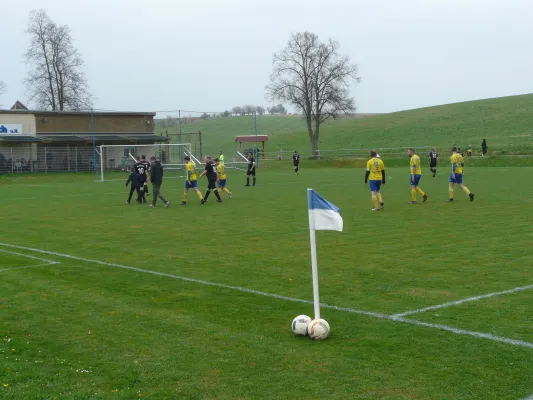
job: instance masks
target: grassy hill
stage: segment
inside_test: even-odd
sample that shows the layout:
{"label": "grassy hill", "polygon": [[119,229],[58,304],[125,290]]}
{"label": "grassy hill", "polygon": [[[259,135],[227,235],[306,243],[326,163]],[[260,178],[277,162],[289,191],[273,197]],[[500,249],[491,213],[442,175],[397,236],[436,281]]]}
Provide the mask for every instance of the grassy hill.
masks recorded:
{"label": "grassy hill", "polygon": [[[337,120],[323,125],[319,142],[321,150],[388,148],[399,149],[411,146],[435,146],[439,149],[448,150],[453,144],[464,148],[470,143],[476,152],[480,151],[481,140],[486,137],[490,154],[529,154],[533,152],[533,94],[474,101],[444,105],[366,117]],[[211,118],[206,120],[196,119],[182,126],[183,132],[203,131],[204,153],[222,149],[227,152],[236,148],[234,141],[235,135],[255,135],[254,116]],[[277,152],[281,148],[288,151],[296,149],[304,154],[311,149],[304,122],[300,116],[257,116],[257,133],[269,135],[268,151]]]}

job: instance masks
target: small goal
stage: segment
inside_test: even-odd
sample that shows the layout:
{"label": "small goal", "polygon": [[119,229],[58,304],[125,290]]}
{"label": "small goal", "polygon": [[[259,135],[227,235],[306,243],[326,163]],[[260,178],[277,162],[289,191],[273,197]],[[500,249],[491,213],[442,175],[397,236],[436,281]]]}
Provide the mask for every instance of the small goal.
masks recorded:
{"label": "small goal", "polygon": [[201,163],[191,152],[191,146],[189,143],[177,144],[163,144],[135,145],[103,145],[99,146],[100,165],[100,182],[126,179],[127,175],[131,168],[136,162],[136,157],[140,157],[144,155],[148,161],[154,156],[160,161],[164,168],[165,174],[165,178],[173,178],[183,177],[185,168],[184,157],[189,156],[195,163]]}

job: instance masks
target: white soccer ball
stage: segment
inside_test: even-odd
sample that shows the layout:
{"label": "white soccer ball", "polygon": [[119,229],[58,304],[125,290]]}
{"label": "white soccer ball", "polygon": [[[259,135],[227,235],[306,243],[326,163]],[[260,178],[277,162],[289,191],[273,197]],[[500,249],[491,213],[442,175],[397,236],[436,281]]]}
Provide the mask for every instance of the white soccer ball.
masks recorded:
{"label": "white soccer ball", "polygon": [[308,335],[314,340],[323,340],[327,339],[330,333],[330,327],[327,321],[323,319],[314,319],[309,323],[308,328]]}
{"label": "white soccer ball", "polygon": [[310,323],[311,319],[309,316],[305,315],[300,315],[296,317],[295,317],[292,322],[292,330],[296,335],[303,336],[307,336],[308,332],[308,324]]}

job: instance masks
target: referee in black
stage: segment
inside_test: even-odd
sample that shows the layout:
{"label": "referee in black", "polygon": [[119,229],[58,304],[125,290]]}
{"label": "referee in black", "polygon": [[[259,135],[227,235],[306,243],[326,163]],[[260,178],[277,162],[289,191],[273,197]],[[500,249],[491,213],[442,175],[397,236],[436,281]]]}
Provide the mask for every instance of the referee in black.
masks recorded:
{"label": "referee in black", "polygon": [[218,171],[216,163],[212,159],[210,155],[207,155],[205,158],[206,163],[205,168],[201,175],[197,178],[199,179],[205,175],[207,176],[208,182],[208,187],[206,193],[204,197],[201,201],[201,204],[205,204],[212,190],[214,190],[214,193],[217,199],[217,202],[221,203],[222,200],[218,191],[216,187],[216,183],[218,178]]}

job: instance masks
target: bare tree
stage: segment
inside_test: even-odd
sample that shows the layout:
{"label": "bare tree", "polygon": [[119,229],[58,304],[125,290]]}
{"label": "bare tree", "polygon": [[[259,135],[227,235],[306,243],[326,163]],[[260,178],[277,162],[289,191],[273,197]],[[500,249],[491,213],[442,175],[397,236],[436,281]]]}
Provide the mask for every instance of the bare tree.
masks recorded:
{"label": "bare tree", "polygon": [[[0,81],[0,96],[1,96],[5,93],[6,89],[6,84],[2,81]],[[0,105],[1,107],[1,103]]]}
{"label": "bare tree", "polygon": [[257,106],[255,111],[256,111],[257,114],[261,116],[264,115],[266,110],[265,109],[263,106]]}
{"label": "bare tree", "polygon": [[316,34],[308,32],[294,34],[284,49],[273,57],[273,71],[266,89],[270,99],[289,103],[301,110],[306,121],[308,133],[314,156],[319,157],[318,144],[321,123],[331,118],[336,118],[343,114],[352,114],[355,110],[354,100],[350,95],[350,85],[360,81],[357,75],[357,66],[350,63],[349,58],[338,53],[339,43],[330,39],[326,42],[320,42]]}
{"label": "bare tree", "polygon": [[91,96],[88,91],[87,81],[82,71],[83,61],[78,51],[73,44],[70,28],[64,24],[59,26],[52,21],[44,10],[32,10],[26,32],[31,36],[30,45],[26,53],[26,62],[32,66],[25,81],[31,101],[35,101],[37,108],[61,111],[66,110],[78,110],[90,108],[91,104]]}
{"label": "bare tree", "polygon": [[242,115],[242,108],[240,106],[236,106],[232,108],[232,111],[231,109],[232,114],[237,115]]}

